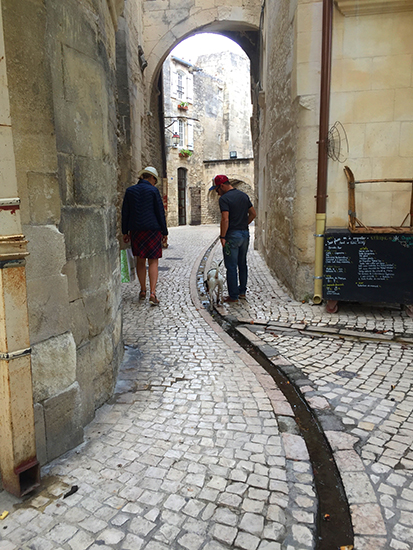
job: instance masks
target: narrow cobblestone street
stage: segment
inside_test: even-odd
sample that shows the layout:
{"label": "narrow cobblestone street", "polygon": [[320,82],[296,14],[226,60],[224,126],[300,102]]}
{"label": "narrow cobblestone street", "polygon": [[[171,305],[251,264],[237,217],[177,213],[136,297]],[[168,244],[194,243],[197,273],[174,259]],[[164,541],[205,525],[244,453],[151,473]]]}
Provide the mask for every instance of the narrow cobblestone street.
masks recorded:
{"label": "narrow cobblestone street", "polygon": [[[0,516],[6,509],[10,514],[0,522],[0,550],[168,550],[221,550],[232,548],[247,550],[306,550],[315,548],[317,500],[310,457],[295,420],[295,412],[267,372],[218,326],[197,296],[197,268],[206,250],[218,236],[218,226],[180,227],[170,229],[169,244],[160,263],[159,308],[138,299],[139,283],[123,283],[125,356],[113,399],[98,410],[94,420],[85,430],[85,443],[43,468],[43,486],[32,496],[21,500],[0,492]],[[355,537],[354,550],[413,549],[413,396],[413,320],[400,308],[342,305],[336,314],[327,314],[324,307],[293,301],[276,281],[257,252],[250,248],[248,299],[217,309],[223,316],[230,315],[238,320],[237,330],[296,383],[316,415],[331,445],[350,507]],[[219,246],[213,249],[211,258],[222,259]],[[79,488],[64,498],[74,485]],[[337,549],[347,543],[337,540]]]}

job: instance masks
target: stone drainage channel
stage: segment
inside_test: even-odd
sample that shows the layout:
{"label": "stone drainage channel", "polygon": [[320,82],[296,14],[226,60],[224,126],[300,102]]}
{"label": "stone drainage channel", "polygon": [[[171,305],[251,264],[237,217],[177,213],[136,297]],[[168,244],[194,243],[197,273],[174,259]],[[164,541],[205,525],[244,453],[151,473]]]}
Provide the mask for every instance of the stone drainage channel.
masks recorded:
{"label": "stone drainage channel", "polygon": [[273,379],[291,406],[295,414],[295,419],[301,434],[306,444],[312,466],[314,483],[318,501],[315,540],[315,550],[331,550],[335,548],[353,548],[354,542],[354,536],[349,507],[344,488],[330,445],[316,416],[297,386],[285,371],[285,366],[272,361],[236,327],[241,324],[234,316],[222,316],[217,310],[212,308],[204,287],[204,276],[208,263],[209,257],[216,243],[215,241],[207,250],[202,258],[197,270],[197,288],[200,301],[226,333],[238,343],[256,362],[260,364]]}

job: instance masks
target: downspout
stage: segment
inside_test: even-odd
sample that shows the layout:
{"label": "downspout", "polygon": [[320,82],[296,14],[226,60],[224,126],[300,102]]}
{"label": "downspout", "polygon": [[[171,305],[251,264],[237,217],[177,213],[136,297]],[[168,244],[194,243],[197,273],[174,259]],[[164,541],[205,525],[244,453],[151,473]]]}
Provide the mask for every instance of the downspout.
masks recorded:
{"label": "downspout", "polygon": [[4,47],[2,8],[0,0],[0,126],[2,130],[2,146],[0,160],[0,172],[2,176],[0,191],[0,443],[0,470],[4,489],[19,497],[33,490],[40,482],[40,468],[36,456],[34,416],[31,369],[25,266],[25,258],[28,254],[26,248],[27,242],[21,232],[20,209],[20,200],[17,195],[17,180],[16,175],[6,69],[6,55]]}
{"label": "downspout", "polygon": [[319,136],[318,147],[318,170],[317,183],[316,206],[315,257],[314,288],[313,302],[319,305],[322,301],[323,271],[323,260],[324,238],[326,223],[327,174],[327,164],[328,160],[327,149],[327,140],[329,120],[331,80],[332,40],[333,6],[333,0],[323,0],[322,46],[321,69],[320,110]]}

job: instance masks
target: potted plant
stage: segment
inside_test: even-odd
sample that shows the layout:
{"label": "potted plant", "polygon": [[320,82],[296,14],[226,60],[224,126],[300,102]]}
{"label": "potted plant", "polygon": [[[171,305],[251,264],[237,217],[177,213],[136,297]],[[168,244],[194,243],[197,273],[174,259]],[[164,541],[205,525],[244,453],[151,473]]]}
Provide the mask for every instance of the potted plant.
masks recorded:
{"label": "potted plant", "polygon": [[187,110],[188,108],[188,102],[182,102],[178,104],[178,109],[183,110]]}
{"label": "potted plant", "polygon": [[184,158],[186,158],[190,157],[193,153],[193,151],[186,149],[181,149],[179,152],[179,157]]}

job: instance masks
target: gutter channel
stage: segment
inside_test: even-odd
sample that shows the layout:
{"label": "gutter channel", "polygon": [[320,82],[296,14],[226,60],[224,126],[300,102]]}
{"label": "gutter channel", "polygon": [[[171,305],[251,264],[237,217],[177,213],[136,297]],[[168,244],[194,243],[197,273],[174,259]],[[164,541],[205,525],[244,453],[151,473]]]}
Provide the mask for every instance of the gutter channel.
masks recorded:
{"label": "gutter channel", "polygon": [[215,309],[211,310],[211,306],[204,291],[204,271],[210,254],[215,245],[215,241],[207,250],[199,265],[197,275],[197,288],[200,301],[213,318],[231,338],[235,340],[242,348],[270,374],[291,406],[295,414],[295,420],[307,447],[314,476],[314,483],[318,501],[316,522],[315,545],[315,550],[332,550],[342,548],[352,550],[354,543],[354,536],[349,505],[347,500],[343,483],[335,461],[333,452],[317,417],[292,379],[283,369],[291,371],[291,367],[286,368],[275,360],[271,361],[265,354],[237,329],[238,325],[247,326],[241,323],[232,315],[223,316]]}

